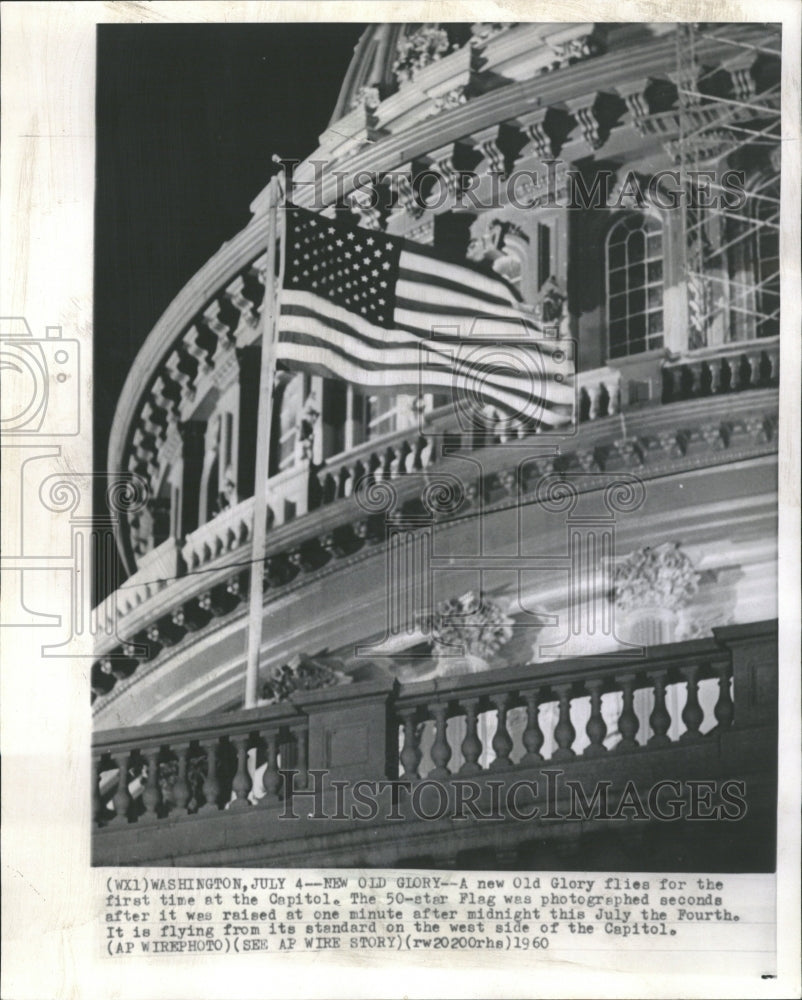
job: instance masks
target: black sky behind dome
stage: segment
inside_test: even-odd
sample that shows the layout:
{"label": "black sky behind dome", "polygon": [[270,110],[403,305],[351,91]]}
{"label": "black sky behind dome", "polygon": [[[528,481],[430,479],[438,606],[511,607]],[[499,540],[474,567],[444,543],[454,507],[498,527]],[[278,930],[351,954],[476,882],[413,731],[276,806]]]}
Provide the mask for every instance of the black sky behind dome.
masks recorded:
{"label": "black sky behind dome", "polygon": [[97,37],[94,316],[94,468],[105,471],[109,432],[116,404],[134,357],[158,318],[187,281],[225,241],[234,236],[250,219],[249,204],[270,179],[272,153],[301,160],[313,152],[329,118],[364,23],[254,24],[99,25]]}

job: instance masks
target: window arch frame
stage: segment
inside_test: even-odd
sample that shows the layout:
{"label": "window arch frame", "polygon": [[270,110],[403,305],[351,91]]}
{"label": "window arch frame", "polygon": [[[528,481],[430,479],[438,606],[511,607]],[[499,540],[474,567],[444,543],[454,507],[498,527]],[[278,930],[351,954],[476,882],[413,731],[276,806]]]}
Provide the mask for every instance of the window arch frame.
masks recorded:
{"label": "window arch frame", "polygon": [[[603,259],[607,358],[614,361],[664,349],[668,334],[666,314],[666,250],[667,234],[665,221],[660,213],[646,208],[638,208],[616,213],[607,225],[603,245]],[[630,229],[624,242],[624,262],[616,268],[611,267],[611,240],[618,229],[631,220],[640,220],[640,226]],[[627,245],[631,234],[636,232],[644,233],[644,251],[640,261],[627,259]],[[613,325],[616,321],[624,324],[623,350],[614,350]],[[630,286],[627,277],[630,267],[642,264],[643,278],[642,284]],[[643,291],[643,307],[630,312],[629,303],[630,292]],[[643,333],[638,336],[631,333],[630,321],[642,315],[644,319]],[[624,304],[624,314],[614,317],[611,310],[612,299],[620,296]],[[620,272],[624,278],[623,288],[612,291],[611,276],[613,272]],[[649,233],[656,233],[659,237],[659,250],[655,255],[649,252]],[[659,289],[657,305],[650,304],[650,289]],[[659,316],[659,328],[649,330],[651,316]],[[631,346],[641,341],[644,346],[635,351]],[[650,270],[659,271],[659,277],[651,277]]]}

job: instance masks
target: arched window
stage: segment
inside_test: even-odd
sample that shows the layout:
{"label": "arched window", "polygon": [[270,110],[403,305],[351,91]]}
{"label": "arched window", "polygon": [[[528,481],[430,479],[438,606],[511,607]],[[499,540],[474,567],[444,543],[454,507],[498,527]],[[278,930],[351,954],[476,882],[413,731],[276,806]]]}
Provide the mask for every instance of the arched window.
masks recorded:
{"label": "arched window", "polygon": [[608,234],[606,245],[606,278],[609,357],[613,358],[636,354],[663,346],[663,251],[662,224],[653,216],[633,213],[620,218],[613,226]]}

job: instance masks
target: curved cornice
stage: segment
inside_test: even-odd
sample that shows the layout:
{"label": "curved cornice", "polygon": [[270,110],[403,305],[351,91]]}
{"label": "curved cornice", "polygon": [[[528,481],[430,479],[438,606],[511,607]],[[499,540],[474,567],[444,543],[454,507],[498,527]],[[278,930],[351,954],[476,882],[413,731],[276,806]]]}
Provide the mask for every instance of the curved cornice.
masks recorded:
{"label": "curved cornice", "polygon": [[108,456],[109,471],[123,472],[123,453],[133,420],[158,367],[163,363],[179,336],[189,325],[206,303],[215,297],[222,285],[231,280],[245,264],[256,257],[264,250],[267,236],[267,222],[265,216],[257,216],[231,240],[226,242],[189,281],[172,301],[160,318],[137,354],[123,388],[115,413],[110,434]]}

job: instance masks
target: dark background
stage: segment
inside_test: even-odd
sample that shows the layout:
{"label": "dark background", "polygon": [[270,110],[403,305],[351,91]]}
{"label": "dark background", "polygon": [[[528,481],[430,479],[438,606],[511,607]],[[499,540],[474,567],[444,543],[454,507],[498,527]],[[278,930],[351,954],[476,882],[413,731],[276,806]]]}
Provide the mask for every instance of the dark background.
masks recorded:
{"label": "dark background", "polygon": [[[205,261],[250,220],[249,204],[264,187],[271,174],[271,154],[302,160],[316,149],[318,136],[327,127],[353,51],[365,25],[356,23],[311,24],[165,25],[99,25],[97,39],[95,252],[94,285],[94,463],[96,471],[106,470],[108,436],[118,398],[137,351],[167,305]],[[94,509],[105,502],[102,487]]]}

